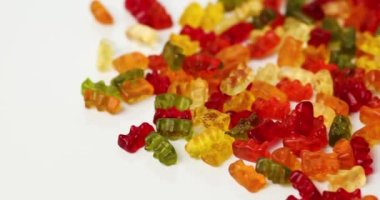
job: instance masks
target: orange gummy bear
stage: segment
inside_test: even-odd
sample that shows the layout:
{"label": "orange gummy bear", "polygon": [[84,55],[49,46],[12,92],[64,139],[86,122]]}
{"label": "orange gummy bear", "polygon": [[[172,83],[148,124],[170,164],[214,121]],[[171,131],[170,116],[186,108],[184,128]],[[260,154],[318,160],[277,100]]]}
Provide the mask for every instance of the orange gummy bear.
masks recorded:
{"label": "orange gummy bear", "polygon": [[120,112],[121,108],[121,101],[117,98],[113,96],[108,96],[104,94],[96,92],[92,90],[85,90],[83,94],[86,108],[89,108],[96,107],[98,111],[103,111],[105,110],[110,113],[113,114]]}
{"label": "orange gummy bear", "polygon": [[253,166],[249,166],[244,164],[243,160],[238,160],[230,165],[229,168],[229,172],[232,177],[241,185],[251,192],[256,192],[263,188],[266,184],[266,177],[261,174],[256,172]]}
{"label": "orange gummy bear", "polygon": [[251,85],[250,90],[256,98],[261,98],[265,100],[270,100],[268,99],[274,98],[283,103],[288,101],[287,95],[279,89],[276,87],[270,84],[263,81],[255,80],[254,80]]}
{"label": "orange gummy bear", "polygon": [[120,88],[121,96],[125,102],[126,101],[128,104],[132,104],[145,99],[146,98],[154,94],[154,88],[149,82],[142,78],[141,78],[134,81],[125,81]]}
{"label": "orange gummy bear", "polygon": [[363,124],[380,123],[380,108],[373,108],[366,106],[362,106],[360,109],[360,120]]}
{"label": "orange gummy bear", "polygon": [[115,68],[119,73],[123,73],[129,70],[134,69],[146,69],[148,68],[149,60],[145,55],[139,52],[134,52],[130,53],[122,55],[114,60],[113,59],[113,64]]}
{"label": "orange gummy bear", "polygon": [[362,137],[372,146],[376,144],[380,143],[380,124],[376,123],[370,123],[372,124],[368,124],[362,128],[358,130],[354,133],[354,136],[358,136]]}
{"label": "orange gummy bear", "polygon": [[337,154],[335,153],[329,153],[329,154],[322,151],[311,152],[309,151],[303,151],[302,153],[301,151],[302,166],[302,170],[305,174],[314,179],[318,181],[324,181],[327,179],[327,175],[336,173],[339,169],[339,162],[337,158]]}
{"label": "orange gummy bear", "polygon": [[289,148],[285,147],[281,147],[272,152],[271,157],[272,160],[289,168],[292,170],[296,170],[300,169],[301,164],[297,157]]}
{"label": "orange gummy bear", "polygon": [[113,18],[107,10],[102,4],[100,1],[96,0],[95,0],[91,2],[90,7],[91,12],[97,21],[102,24],[108,25],[113,24]]}
{"label": "orange gummy bear", "polygon": [[347,116],[349,113],[349,108],[348,104],[344,101],[334,96],[327,95],[322,93],[318,93],[316,98],[316,102],[321,103],[332,108],[336,113],[337,114]]}
{"label": "orange gummy bear", "polygon": [[278,59],[277,61],[279,66],[282,67],[286,66],[291,67],[299,67],[303,64],[304,60],[303,50],[302,45],[303,45],[302,41],[300,41],[290,36],[287,36],[284,41],[282,46],[280,47],[278,55]]}
{"label": "orange gummy bear", "polygon": [[248,62],[250,58],[250,53],[249,49],[239,44],[222,49],[215,57],[222,61],[223,65],[223,69],[224,73],[228,74],[232,71],[236,69],[239,65],[240,64]]}
{"label": "orange gummy bear", "polygon": [[351,169],[355,164],[355,159],[354,157],[352,148],[349,141],[345,139],[342,139],[338,141],[333,148],[333,152],[337,154],[337,158],[341,169]]}

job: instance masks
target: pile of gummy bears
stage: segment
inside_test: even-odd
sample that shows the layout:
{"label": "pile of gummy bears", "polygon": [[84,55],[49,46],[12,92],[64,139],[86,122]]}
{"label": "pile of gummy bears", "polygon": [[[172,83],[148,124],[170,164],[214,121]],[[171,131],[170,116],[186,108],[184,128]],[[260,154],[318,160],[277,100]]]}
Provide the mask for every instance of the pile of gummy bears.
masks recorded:
{"label": "pile of gummy bears", "polygon": [[[115,58],[112,45],[106,40],[101,40],[97,64],[100,71],[115,69],[120,73],[107,85],[102,81],[95,83],[88,79],[82,83],[82,93],[86,107],[117,114],[122,110],[122,101],[133,104],[155,94],[155,113],[153,120],[155,127],[148,123],[132,126],[128,135],[119,135],[118,145],[127,152],[134,153],[143,147],[164,165],[170,166],[177,163],[177,153],[170,140],[187,139],[185,150],[192,158],[199,159],[211,166],[220,166],[233,155],[240,159],[229,165],[229,173],[237,182],[251,192],[256,192],[266,186],[268,180],[276,184],[292,184],[303,200],[349,200],[358,199],[373,200],[378,198],[371,195],[362,197],[360,189],[366,182],[366,177],[373,173],[371,153],[371,147],[380,142],[380,99],[376,95],[380,90],[380,0],[289,0],[219,0],[204,7],[194,1],[184,11],[179,22],[182,28],[179,34],[173,33],[160,54],[146,56],[139,52],[131,52]],[[158,30],[169,28],[173,25],[172,19],[164,7],[156,0],[125,0],[125,7],[139,23],[128,28],[125,36],[142,44],[151,45],[157,42]],[[98,0],[92,0],[91,11],[98,22],[105,25],[113,24],[113,17]],[[254,73],[247,62],[265,58],[278,52],[277,63],[264,66]],[[349,114],[358,112],[364,127],[353,132]],[[311,180],[323,182],[328,181],[329,191],[319,192]],[[292,111],[290,102],[298,102]],[[295,196],[289,196],[287,200],[296,200]],[[286,2],[285,13],[281,9]],[[256,165],[245,164],[243,160]]]}

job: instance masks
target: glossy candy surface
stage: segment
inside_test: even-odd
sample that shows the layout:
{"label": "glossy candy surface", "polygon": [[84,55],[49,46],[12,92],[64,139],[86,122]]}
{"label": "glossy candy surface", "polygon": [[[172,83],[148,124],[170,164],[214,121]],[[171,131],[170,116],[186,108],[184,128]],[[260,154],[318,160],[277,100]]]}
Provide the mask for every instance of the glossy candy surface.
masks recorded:
{"label": "glossy candy surface", "polygon": [[245,165],[245,163],[241,160],[239,160],[229,165],[229,172],[232,177],[241,185],[251,192],[256,192],[263,188],[266,184],[266,180],[264,176],[256,172],[253,166]]}
{"label": "glossy candy surface", "polygon": [[333,147],[337,141],[343,138],[348,139],[352,138],[351,137],[351,129],[352,129],[350,120],[348,117],[340,115],[337,115],[334,119],[334,120],[330,128],[329,135],[329,145]]}
{"label": "glossy candy surface", "polygon": [[233,144],[232,145],[233,150],[233,154],[238,158],[249,161],[254,162],[258,159],[264,157],[269,157],[269,154],[270,156],[268,149],[269,145],[268,141],[261,144],[251,139],[247,140],[249,141],[239,140],[235,140]]}
{"label": "glossy candy surface", "polygon": [[364,170],[361,166],[355,166],[349,170],[340,170],[336,173],[338,174],[330,175],[328,176],[329,188],[330,190],[335,191],[340,188],[344,189],[348,192],[352,192],[359,188],[360,188],[365,185],[366,181],[366,176]]}
{"label": "glossy candy surface", "polygon": [[100,23],[105,25],[109,25],[113,24],[113,18],[112,16],[104,6],[99,0],[93,0],[91,3],[90,8],[91,12],[96,20]]}
{"label": "glossy candy surface", "polygon": [[192,120],[182,119],[166,118],[162,118],[157,120],[157,132],[163,136],[171,140],[176,140],[181,138],[185,138],[191,135],[192,131]]}
{"label": "glossy candy surface", "polygon": [[152,132],[154,132],[154,128],[149,124],[144,122],[140,126],[136,127],[137,126],[131,126],[129,133],[125,135],[120,134],[118,140],[118,144],[121,148],[130,153],[134,153],[141,148],[145,146],[145,138]]}
{"label": "glossy candy surface", "polygon": [[163,164],[168,166],[173,165],[177,162],[177,154],[174,148],[167,139],[157,133],[153,132],[145,138],[145,149],[148,151],[152,151],[154,152],[153,156],[157,159]]}
{"label": "glossy candy surface", "polygon": [[262,158],[257,161],[256,166],[256,171],[264,175],[265,176],[274,183],[284,184],[289,183],[289,178],[291,171],[290,169],[269,159],[265,158]]}

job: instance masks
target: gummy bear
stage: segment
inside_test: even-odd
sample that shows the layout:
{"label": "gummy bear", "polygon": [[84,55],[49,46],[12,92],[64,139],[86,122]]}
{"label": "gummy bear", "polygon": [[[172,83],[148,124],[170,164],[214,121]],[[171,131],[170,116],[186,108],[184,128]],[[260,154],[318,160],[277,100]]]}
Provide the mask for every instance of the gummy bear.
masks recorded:
{"label": "gummy bear", "polygon": [[273,10],[269,8],[264,8],[260,14],[261,15],[253,17],[252,22],[253,25],[255,29],[261,29],[263,28],[276,18],[276,17],[278,14]]}
{"label": "gummy bear", "polygon": [[106,8],[104,6],[99,0],[93,0],[91,3],[90,8],[91,12],[95,18],[98,22],[105,25],[109,25],[113,24],[113,18]]}
{"label": "gummy bear", "polygon": [[257,39],[254,43],[249,44],[248,46],[249,50],[250,48],[251,58],[260,59],[264,58],[270,55],[275,52],[276,47],[280,44],[281,40],[281,39],[273,30],[269,30],[262,36],[258,38]]}
{"label": "gummy bear", "polygon": [[265,176],[274,183],[284,184],[289,183],[289,178],[291,171],[290,169],[282,165],[277,163],[270,159],[264,158],[259,158],[261,159],[257,160],[256,166],[256,170],[257,172],[262,174]]}
{"label": "gummy bear", "polygon": [[189,36],[185,35],[181,35],[173,34],[170,37],[170,43],[176,46],[181,48],[184,55],[187,56],[192,55],[198,52],[200,47],[198,41],[192,41]]}
{"label": "gummy bear", "polygon": [[239,44],[231,46],[222,49],[221,51],[217,53],[215,57],[220,60],[223,64],[223,71],[228,74],[232,71],[236,69],[239,65],[248,62],[250,58],[250,54],[249,49]]}
{"label": "gummy bear", "polygon": [[310,38],[308,42],[309,45],[313,45],[313,46],[317,47],[321,45],[328,45],[329,42],[331,38],[331,34],[330,32],[319,27],[315,27],[310,33]]}
{"label": "gummy bear", "polygon": [[159,95],[157,94],[162,94],[167,92],[170,85],[170,81],[168,77],[166,76],[161,75],[156,72],[158,71],[153,71],[153,72],[146,75],[146,79],[154,88],[154,94]]}
{"label": "gummy bear", "polygon": [[[271,153],[271,159],[276,162],[285,166],[292,170],[296,170],[300,169],[301,165],[301,164],[297,157],[289,148],[285,147],[282,147],[275,150]],[[290,179],[291,181],[291,178]]]}
{"label": "gummy bear", "polygon": [[288,102],[288,99],[286,94],[274,86],[270,84],[263,81],[255,80],[254,80],[251,85],[249,89],[257,99],[260,98],[266,100],[271,100],[269,99],[274,98],[279,102],[284,103]]}
{"label": "gummy bear", "polygon": [[362,106],[360,109],[360,118],[359,118],[362,123],[367,125],[369,124],[373,124],[380,123],[380,108],[371,108],[367,106]]}
{"label": "gummy bear", "polygon": [[323,116],[324,122],[324,126],[325,124],[326,128],[330,128],[336,115],[335,111],[331,108],[321,103],[315,103],[313,104],[314,110],[314,117]]}
{"label": "gummy bear", "polygon": [[298,19],[291,17],[287,17],[285,20],[283,27],[284,27],[285,35],[285,36],[289,36],[299,41],[306,42],[309,40],[310,34],[311,31],[313,27],[305,23]]}
{"label": "gummy bear", "polygon": [[252,111],[256,112],[259,117],[262,118],[277,119],[279,120],[284,118],[290,111],[290,103],[288,102],[279,102],[278,100],[274,98],[270,98],[269,100],[265,100],[261,98],[258,98],[252,105]]}
{"label": "gummy bear", "polygon": [[308,151],[303,151],[302,153],[301,151],[302,167],[302,171],[307,175],[310,177],[319,181],[323,181],[326,180],[328,174],[332,174],[336,173],[339,169],[339,162],[335,153],[332,153],[328,154],[321,151],[312,152]]}
{"label": "gummy bear", "polygon": [[352,138],[350,142],[353,152],[356,164],[359,165],[360,165],[364,168],[366,176],[367,175],[372,174],[373,170],[371,164],[372,166],[373,161],[370,155],[370,150],[368,142],[363,138],[359,136],[356,136]]}
{"label": "gummy bear", "polygon": [[224,103],[223,108],[223,112],[233,111],[237,112],[241,111],[248,110],[250,111],[253,103],[255,101],[255,97],[254,96],[251,92],[247,91],[243,91],[235,96],[232,96],[231,99],[228,100]]}
{"label": "gummy bear", "polygon": [[[321,68],[326,67],[324,68],[329,69],[329,71],[333,71],[331,70],[336,68],[335,66],[335,68],[326,64],[325,63],[325,62],[329,62],[330,56],[330,49],[328,49],[326,45],[322,44],[318,46],[316,46],[308,45],[304,51],[304,52],[306,59],[305,63],[306,62],[309,60],[316,62],[317,60],[321,60],[326,66],[322,66]],[[311,70],[315,73],[320,70]]]}
{"label": "gummy bear", "polygon": [[119,113],[121,109],[121,105],[120,94],[116,87],[115,88],[112,84],[111,86],[106,86],[103,80],[96,83],[92,82],[90,79],[86,79],[82,84],[81,86],[81,90],[85,103],[86,108],[89,108],[96,107],[98,111],[103,111],[105,110],[110,113],[113,114]]}
{"label": "gummy bear", "polygon": [[144,146],[145,146],[145,138],[152,132],[154,132],[154,128],[149,124],[145,122],[140,125],[141,126],[135,127],[137,126],[131,126],[129,133],[130,134],[124,135],[120,134],[118,138],[118,144],[121,148],[130,153],[134,153]]}
{"label": "gummy bear", "polygon": [[235,140],[233,144],[232,145],[233,150],[233,154],[238,158],[252,162],[256,162],[257,159],[264,157],[269,157],[270,154],[268,150],[269,145],[268,141],[261,144],[251,139],[247,140],[249,141],[239,140]]}
{"label": "gummy bear", "polygon": [[[265,65],[265,66],[258,69],[257,69],[256,73],[255,80],[252,84],[256,83],[256,81],[260,81],[268,83],[273,86],[274,85],[278,82],[278,75],[280,71],[279,67],[277,65],[270,63],[269,63]],[[254,87],[253,85],[251,86]]]}
{"label": "gummy bear", "polygon": [[255,171],[254,167],[247,165],[246,166],[242,160],[239,160],[229,165],[229,172],[232,177],[241,185],[246,188],[249,192],[256,192],[263,188],[266,184],[266,180],[264,176],[260,174]]}
{"label": "gummy bear", "polygon": [[321,103],[332,108],[336,113],[337,114],[347,116],[349,112],[349,109],[348,104],[344,101],[338,98],[331,95],[323,94],[324,93],[319,93],[316,98],[316,102]]}
{"label": "gummy bear", "polygon": [[176,108],[181,111],[189,109],[192,101],[189,98],[182,96],[174,94],[166,93],[167,94],[163,94],[156,96],[155,103],[155,109],[167,109],[172,107],[176,107]]}
{"label": "gummy bear", "polygon": [[203,18],[205,14],[205,11],[200,4],[196,2],[192,2],[186,7],[182,14],[180,18],[180,24],[183,26],[188,25],[194,28],[195,28],[199,27]]}
{"label": "gummy bear", "polygon": [[[185,149],[191,157],[195,158],[199,158],[206,159],[210,156],[209,152],[211,151],[214,156],[218,153],[212,150],[215,149],[222,151],[219,153],[223,154],[218,161],[214,163],[210,162],[207,163],[214,166],[219,165],[227,159],[232,155],[232,143],[234,140],[231,136],[225,135],[223,130],[214,127],[210,127],[205,130],[201,133],[195,136],[186,144]],[[219,149],[220,145],[225,149]]]}
{"label": "gummy bear", "polygon": [[251,138],[260,143],[266,142],[266,141],[270,143],[270,147],[271,146],[277,142],[279,138],[283,138],[283,130],[282,130],[279,122],[275,122],[272,120],[265,119],[267,120],[261,120],[261,122],[251,129],[248,133],[248,137]]}
{"label": "gummy bear", "polygon": [[145,44],[151,46],[155,44],[158,40],[158,35],[157,31],[148,26],[147,26],[140,24],[136,24],[129,27],[126,32],[126,35],[129,39],[137,41],[143,44]]}
{"label": "gummy bear", "polygon": [[158,55],[152,55],[148,56],[149,63],[148,65],[149,69],[158,71],[162,71],[168,68],[168,65],[163,57],[164,56]]}
{"label": "gummy bear", "polygon": [[316,3],[311,4],[311,6],[306,4],[304,0],[294,0],[292,1],[288,1],[286,5],[286,16],[293,17],[299,20],[309,24],[312,23],[312,19],[307,15],[311,15],[310,14],[314,17],[315,17],[315,12],[311,12],[316,10],[312,7],[318,6],[318,4],[314,5]]}
{"label": "gummy bear", "polygon": [[243,3],[247,1],[248,0],[217,0],[223,4],[226,11],[230,11],[241,5]]}
{"label": "gummy bear", "polygon": [[293,67],[300,67],[304,61],[304,57],[302,49],[302,41],[300,41],[290,36],[289,36],[285,38],[284,42],[280,48],[277,62],[280,67],[286,66]]}
{"label": "gummy bear", "polygon": [[222,4],[218,2],[216,3],[210,3],[206,6],[204,15],[201,22],[201,26],[204,30],[208,31],[213,30],[216,25],[222,20],[224,13],[224,9],[223,4]]}
{"label": "gummy bear", "polygon": [[183,63],[182,67],[185,72],[191,75],[198,77],[198,76],[202,77],[209,74],[214,72],[222,67],[222,62],[218,59],[213,57],[213,56],[203,53],[198,53],[200,54],[196,54],[186,57]]}
{"label": "gummy bear", "polygon": [[248,39],[249,35],[250,32],[253,28],[251,24],[245,22],[241,22],[231,27],[227,30],[221,34],[221,36],[222,38],[227,40],[231,44],[235,44],[240,43]]}
{"label": "gummy bear", "polygon": [[246,140],[248,136],[247,135],[250,130],[259,124],[260,120],[255,113],[252,113],[252,114],[245,118],[241,118],[237,124],[232,128],[228,131],[227,130],[226,134],[230,135],[235,138],[239,139]]}
{"label": "gummy bear", "polygon": [[359,188],[360,188],[365,185],[366,181],[366,176],[364,170],[361,166],[354,166],[354,167],[348,170],[339,170],[336,174],[328,176],[329,188],[330,190],[335,191],[340,188],[342,188],[349,192],[352,192]]}
{"label": "gummy bear", "polygon": [[230,137],[226,137],[225,140],[224,140],[220,143],[213,144],[210,150],[203,153],[201,157],[202,160],[206,163],[212,166],[216,167],[221,165],[225,161],[230,158],[232,154],[232,150],[231,145],[234,140],[234,139]]}
{"label": "gummy bear", "polygon": [[303,5],[302,9],[303,13],[304,13],[308,16],[315,20],[320,20],[324,18],[324,16],[325,16],[320,3],[317,1],[313,2],[311,2],[307,4]]}
{"label": "gummy bear", "polygon": [[[316,73],[322,70],[326,70],[330,72],[336,70],[338,70],[338,66],[336,64],[330,63],[324,63],[326,62],[319,58],[314,58],[306,57],[306,59],[302,66],[302,68],[310,71],[314,73]],[[328,59],[325,60],[329,60],[330,54],[327,54],[328,58]],[[307,54],[306,56],[308,56]]]}
{"label": "gummy bear", "polygon": [[[218,38],[214,32],[206,32],[201,28],[195,28],[187,25],[183,27],[180,33],[180,34],[184,35],[188,35],[191,39],[192,40],[198,41],[203,49],[203,50],[209,46],[213,46],[211,45],[215,40],[219,39]],[[225,47],[224,44],[223,47]],[[227,45],[229,45],[228,43]],[[214,54],[213,52],[212,54]]]}
{"label": "gummy bear", "polygon": [[[306,199],[315,200],[322,199],[322,196],[314,184],[309,178],[308,176],[307,176],[302,172],[298,170],[294,170],[290,175],[289,180],[294,188],[298,190],[301,197],[306,200]],[[294,200],[296,198],[293,196],[289,196],[292,197],[293,197]],[[287,200],[291,199],[293,199],[288,197]]]}
{"label": "gummy bear", "polygon": [[341,169],[350,169],[355,165],[355,161],[352,148],[349,141],[345,139],[341,139],[337,142],[336,142],[333,148],[333,150],[337,155],[337,156],[339,163]]}
{"label": "gummy bear", "polygon": [[217,110],[212,109],[208,109],[204,107],[200,107],[196,109],[195,108],[193,122],[194,126],[194,130],[196,133],[201,132],[208,128],[213,127],[215,127],[220,129],[224,131],[226,131],[229,129],[230,117],[228,114],[220,112]]}
{"label": "gummy bear", "polygon": [[247,1],[241,4],[233,10],[234,17],[235,15],[239,21],[245,21],[247,18],[259,15],[263,9],[263,2],[260,0],[247,0]]}
{"label": "gummy bear", "polygon": [[302,85],[300,81],[296,80],[291,81],[287,79],[282,79],[276,86],[288,96],[289,100],[298,102],[303,100],[307,100],[311,98],[313,93],[313,90],[311,84],[309,83],[305,85]]}
{"label": "gummy bear", "polygon": [[170,28],[171,27],[173,23],[171,17],[167,12],[166,10],[158,1],[154,0],[126,0],[125,5],[126,9],[130,11],[133,16],[141,23],[149,26],[155,29],[161,30],[162,29]]}
{"label": "gummy bear", "polygon": [[219,91],[221,90],[217,90],[217,91],[211,94],[208,100],[205,104],[205,106],[209,109],[214,109],[219,111],[222,112],[223,110],[224,103],[230,99],[231,97],[221,92]]}
{"label": "gummy bear", "polygon": [[230,115],[231,120],[229,125],[229,129],[231,129],[237,125],[239,123],[240,119],[245,118],[247,118],[253,113],[250,111],[244,110],[246,111],[235,112],[231,111],[227,113]]}
{"label": "gummy bear", "polygon": [[375,196],[371,195],[367,195],[363,197],[362,200],[377,200],[379,199]]}
{"label": "gummy bear", "polygon": [[[192,105],[191,103],[190,109],[193,110],[199,107],[203,107],[208,98],[208,82],[200,78],[196,78],[198,79],[192,80],[189,82],[183,82],[178,84],[179,87],[182,87],[181,95],[188,97],[192,100]],[[172,87],[172,86],[173,85],[169,86]],[[169,90],[170,92],[170,87]]]}
{"label": "gummy bear", "polygon": [[316,91],[316,93],[321,93],[332,96],[334,91],[334,89],[333,80],[329,71],[324,69],[319,71],[315,74],[314,79],[313,85]]}
{"label": "gummy bear", "polygon": [[311,72],[307,70],[301,68],[289,67],[282,67],[278,75],[278,78],[281,79],[287,78],[291,80],[298,80],[304,85],[309,84],[307,83],[313,84],[314,82],[314,74]]}
{"label": "gummy bear", "polygon": [[141,53],[139,52],[133,52],[131,53],[125,54],[113,60],[113,64],[115,68],[119,73],[123,73],[129,70],[136,69],[146,69],[148,66],[149,61],[147,57]]}
{"label": "gummy bear", "polygon": [[170,42],[167,42],[163,49],[162,54],[163,57],[170,68],[172,70],[178,70],[181,68],[183,60],[184,60],[185,56],[183,53],[183,49],[175,45]]}
{"label": "gummy bear", "polygon": [[343,138],[348,139],[352,138],[351,137],[351,130],[352,128],[350,120],[347,116],[339,115],[337,115],[334,119],[329,132],[329,145],[333,147],[337,141]]}
{"label": "gummy bear", "polygon": [[112,61],[114,53],[114,50],[112,45],[110,41],[106,39],[102,39],[99,44],[98,51],[97,63],[97,67],[100,72],[105,72],[111,70],[112,66]]}
{"label": "gummy bear", "polygon": [[358,130],[354,133],[354,137],[358,136],[363,138],[372,146],[376,144],[380,143],[380,125],[377,123],[372,123],[365,125],[365,126]]}
{"label": "gummy bear", "polygon": [[157,132],[163,136],[171,140],[176,140],[181,138],[185,138],[191,135],[192,129],[192,120],[182,119],[166,118],[162,118],[157,120]]}
{"label": "gummy bear", "polygon": [[156,109],[153,121],[156,125],[158,119],[165,118],[171,118],[182,119],[186,119],[190,120],[192,119],[192,115],[190,111],[191,110],[187,110],[181,111],[178,110],[174,107],[166,109]]}
{"label": "gummy bear", "polygon": [[235,70],[230,73],[228,77],[221,82],[220,89],[222,92],[228,95],[232,96],[236,95],[245,91],[249,84],[253,81],[254,77],[252,70],[250,68],[243,64],[244,65],[241,65]]}
{"label": "gummy bear", "polygon": [[163,164],[168,166],[173,165],[177,162],[177,154],[174,148],[166,138],[157,133],[153,132],[145,138],[145,149],[148,151],[152,151],[154,152],[153,156],[157,159]]}
{"label": "gummy bear", "polygon": [[346,191],[342,188],[340,188],[335,192],[324,191],[322,195],[322,199],[325,200],[352,200],[361,199],[361,193],[360,189],[357,189],[351,193],[350,193]]}

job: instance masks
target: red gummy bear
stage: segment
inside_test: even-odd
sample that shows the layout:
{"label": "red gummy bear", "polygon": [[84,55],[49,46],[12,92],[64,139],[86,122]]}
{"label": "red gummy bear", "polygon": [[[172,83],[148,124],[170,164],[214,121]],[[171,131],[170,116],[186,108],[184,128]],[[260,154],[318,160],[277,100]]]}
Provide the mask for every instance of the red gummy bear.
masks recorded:
{"label": "red gummy bear", "polygon": [[276,143],[279,139],[284,137],[283,132],[284,134],[284,132],[281,126],[280,122],[275,122],[272,120],[263,120],[261,123],[254,128],[248,132],[248,137],[260,143],[267,142],[269,142],[271,146]]}
{"label": "red gummy bear", "polygon": [[165,60],[161,55],[150,55],[149,57],[148,55],[149,64],[148,66],[151,70],[162,71],[168,68],[167,62]]}
{"label": "red gummy bear", "polygon": [[173,24],[171,17],[167,12],[165,8],[158,2],[155,0],[126,0],[125,5],[126,9],[130,11],[133,16],[141,23],[149,26],[155,29],[165,29],[171,27]]}
{"label": "red gummy bear", "polygon": [[215,55],[223,49],[227,47],[231,46],[230,42],[227,40],[218,36],[213,40],[207,43],[208,44],[204,46],[202,50],[202,53],[206,53],[208,54]]}
{"label": "red gummy bear", "polygon": [[258,98],[252,105],[252,110],[255,111],[260,118],[278,119],[279,120],[284,118],[290,111],[290,103],[288,102],[280,102],[275,98],[270,98],[269,100],[265,100],[261,98]]}
{"label": "red gummy bear", "polygon": [[248,141],[240,140],[235,140],[232,145],[233,152],[235,156],[241,159],[253,162],[256,162],[257,159],[264,157],[269,157],[269,153],[268,149],[269,145],[267,141],[261,144],[254,141],[255,140],[249,139]]}
{"label": "red gummy bear", "polygon": [[187,119],[191,120],[192,119],[192,115],[190,110],[179,111],[176,107],[171,107],[173,108],[165,109],[156,109],[156,110],[153,121],[156,125],[157,120],[163,118],[170,118],[183,119]]}
{"label": "red gummy bear", "polygon": [[276,86],[278,88],[286,94],[291,101],[295,101],[299,102],[303,100],[307,100],[311,98],[313,93],[313,89],[310,83],[303,85],[302,84],[299,80],[291,80],[284,78],[286,79],[282,79]]}
{"label": "red gummy bear", "polygon": [[271,54],[275,51],[275,49],[279,44],[281,40],[281,38],[272,30],[265,32],[265,35],[258,38],[257,38],[256,42],[248,45],[249,50],[250,48],[251,58],[253,58],[260,59],[270,55]]}
{"label": "red gummy bear", "polygon": [[186,57],[183,63],[182,67],[185,72],[196,77],[197,77],[209,74],[214,72],[222,67],[222,62],[218,59],[208,54],[202,53],[198,53],[200,54],[196,54]]}
{"label": "red gummy bear", "polygon": [[[298,170],[292,172],[289,178],[290,181],[293,187],[298,190],[301,197],[306,200],[321,200],[322,196],[311,180],[302,172]],[[293,196],[288,196],[287,200],[298,199]]]}
{"label": "red gummy bear", "polygon": [[227,40],[232,44],[240,43],[248,39],[249,35],[253,28],[253,27],[250,23],[242,22],[233,26],[221,34],[221,37]]}
{"label": "red gummy bear", "polygon": [[348,192],[342,188],[339,188],[336,192],[326,191],[324,191],[322,196],[322,200],[360,200],[361,198],[361,190],[359,189],[357,189],[351,193]]}
{"label": "red gummy bear", "polygon": [[154,88],[154,94],[157,94],[155,95],[166,93],[170,85],[170,81],[169,77],[158,74],[157,71],[153,71],[153,72],[146,75],[146,79]]}
{"label": "red gummy bear", "polygon": [[303,62],[302,68],[306,69],[306,70],[314,72],[312,73],[317,73],[318,71],[326,69],[327,70],[331,72],[337,70],[338,70],[338,68],[336,64],[329,64],[325,63],[322,59],[308,58],[307,57],[304,63]]}
{"label": "red gummy bear", "polygon": [[359,111],[360,107],[367,104],[372,98],[372,93],[367,89],[363,79],[364,72],[359,70],[351,70],[347,69],[342,71],[335,71],[332,73],[334,80],[334,95],[345,101],[349,106],[351,112],[355,112]]}
{"label": "red gummy bear", "polygon": [[154,131],[154,129],[150,124],[143,122],[140,126],[136,127],[137,126],[131,126],[130,130],[128,135],[124,135],[120,134],[118,138],[118,144],[121,148],[130,153],[134,153],[145,145],[145,139],[150,133]]}
{"label": "red gummy bear", "polygon": [[187,35],[193,40],[199,41],[201,47],[204,48],[214,41],[216,38],[217,37],[215,33],[213,32],[206,33],[203,29],[199,28],[194,28],[190,26],[186,25],[187,26],[184,26],[180,33],[180,34],[185,35]]}
{"label": "red gummy bear", "polygon": [[315,20],[322,20],[324,17],[325,16],[323,11],[319,2],[315,1],[304,5],[302,9],[303,12],[307,15]]}
{"label": "red gummy bear", "polygon": [[230,120],[231,118],[230,122],[229,127],[231,129],[237,125],[239,123],[240,119],[248,118],[252,113],[251,111],[246,111],[248,110],[244,111],[237,112],[231,111],[227,113],[230,115]]}
{"label": "red gummy bear", "polygon": [[357,165],[361,165],[365,171],[366,176],[367,175],[372,174],[373,171],[372,166],[373,160],[370,155],[370,150],[369,145],[365,139],[361,137],[357,136],[356,136],[352,138],[350,142],[353,152],[355,160]]}
{"label": "red gummy bear", "polygon": [[331,38],[331,33],[328,31],[318,27],[315,27],[310,33],[310,38],[308,42],[308,44],[313,46],[317,47],[323,44],[327,46]]}
{"label": "red gummy bear", "polygon": [[231,97],[223,93],[219,90],[217,90],[217,91],[211,94],[208,100],[205,104],[205,106],[209,109],[213,109],[217,110],[221,112],[223,112],[223,106],[225,102],[231,98]]}
{"label": "red gummy bear", "polygon": [[266,8],[270,8],[276,11],[279,11],[282,4],[283,0],[264,0],[264,7]]}

